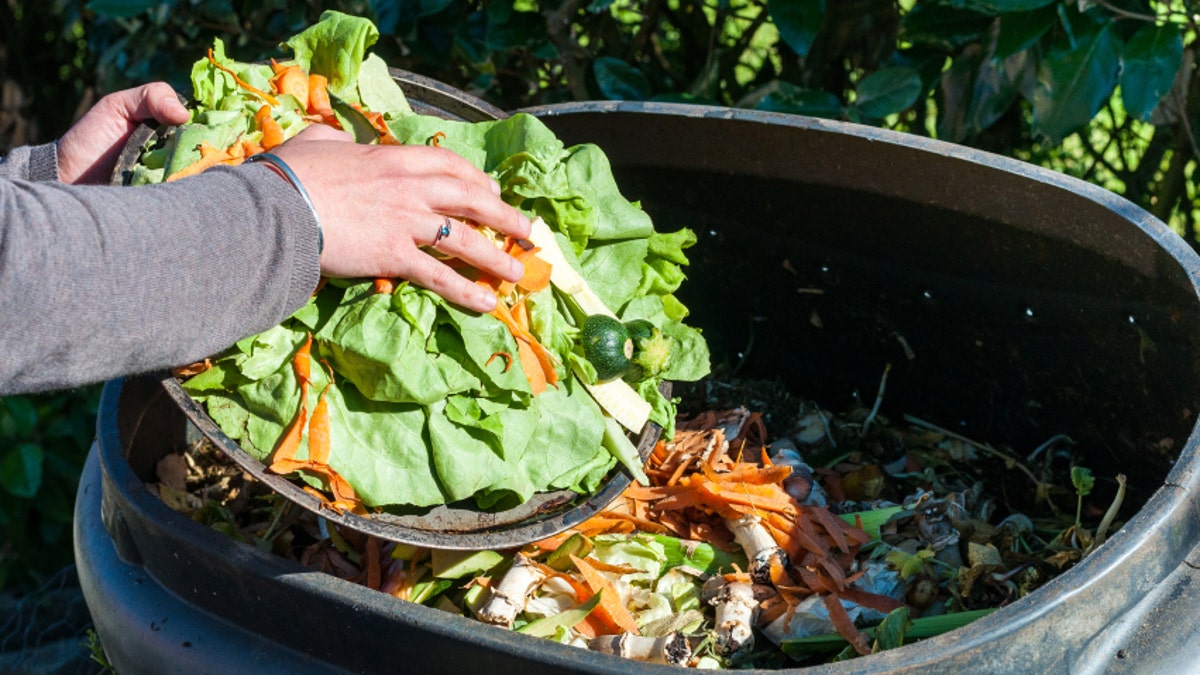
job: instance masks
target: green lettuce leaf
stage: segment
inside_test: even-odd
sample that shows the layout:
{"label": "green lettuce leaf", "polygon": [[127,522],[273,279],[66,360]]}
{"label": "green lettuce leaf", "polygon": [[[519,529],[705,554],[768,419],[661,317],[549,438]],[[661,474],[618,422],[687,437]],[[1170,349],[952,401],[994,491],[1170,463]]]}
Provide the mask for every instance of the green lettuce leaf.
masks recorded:
{"label": "green lettuce leaf", "polygon": [[359,99],[364,107],[369,110],[382,112],[388,121],[413,113],[401,88],[392,76],[386,63],[376,55],[371,54],[362,64],[357,83]]}
{"label": "green lettuce leaf", "polygon": [[284,43],[294,52],[295,61],[305,72],[323,75],[328,79],[330,92],[338,97],[354,102],[359,102],[358,87],[359,72],[367,49],[378,40],[379,33],[374,24],[367,19],[329,10],[322,14],[319,22]]}

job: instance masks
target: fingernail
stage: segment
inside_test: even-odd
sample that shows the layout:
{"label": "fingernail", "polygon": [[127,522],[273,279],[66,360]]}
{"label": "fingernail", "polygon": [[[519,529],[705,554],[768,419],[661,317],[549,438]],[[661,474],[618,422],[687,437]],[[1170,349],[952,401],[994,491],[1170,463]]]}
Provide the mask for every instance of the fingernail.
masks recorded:
{"label": "fingernail", "polygon": [[497,195],[500,195],[502,190],[501,186],[498,181],[493,178],[490,178],[492,192]]}
{"label": "fingernail", "polygon": [[512,260],[509,265],[510,271],[507,278],[514,281],[522,278],[524,273],[524,265],[520,262],[516,260]]}

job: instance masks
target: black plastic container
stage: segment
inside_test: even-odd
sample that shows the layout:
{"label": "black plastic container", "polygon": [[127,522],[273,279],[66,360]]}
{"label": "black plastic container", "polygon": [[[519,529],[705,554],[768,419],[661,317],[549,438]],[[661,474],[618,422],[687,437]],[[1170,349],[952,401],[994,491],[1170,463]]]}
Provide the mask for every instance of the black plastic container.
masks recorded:
{"label": "black plastic container", "polygon": [[[596,142],[607,151],[626,196],[641,200],[662,230],[691,226],[701,235],[681,297],[709,338],[716,360],[739,364],[742,375],[780,378],[798,393],[834,407],[857,391],[872,398],[885,363],[893,364],[884,410],[909,413],[978,438],[1030,450],[1054,434],[1067,433],[1098,476],[1123,471],[1147,502],[1134,517],[1085,561],[1025,598],[963,629],[904,648],[818,669],[824,672],[1187,672],[1200,663],[1200,590],[1200,505],[1195,411],[1200,410],[1200,298],[1196,289],[1200,259],[1161,223],[1128,202],[1091,185],[987,153],[854,125],[771,114],[665,104],[593,103],[534,109],[567,143]],[[635,664],[519,635],[391,598],[299,567],[232,541],[169,510],[142,487],[158,458],[184,443],[184,420],[153,377],[108,383],[102,403],[98,444],[86,471],[77,502],[76,539],[80,577],[102,640],[119,672],[269,672],[273,671],[591,673],[665,672],[666,667]]]}

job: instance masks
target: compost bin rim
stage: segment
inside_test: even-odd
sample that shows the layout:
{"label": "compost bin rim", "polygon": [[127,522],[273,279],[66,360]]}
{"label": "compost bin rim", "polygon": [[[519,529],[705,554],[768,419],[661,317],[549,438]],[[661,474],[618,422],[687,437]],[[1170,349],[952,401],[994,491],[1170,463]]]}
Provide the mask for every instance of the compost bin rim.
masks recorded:
{"label": "compost bin rim", "polygon": [[[1190,508],[1185,500],[1195,493],[1200,479],[1195,449],[1200,440],[1200,434],[1194,426],[1164,486],[1103,546],[1072,569],[1012,605],[956,631],[914,645],[825,668],[832,672],[867,670],[903,670],[943,662],[955,656],[977,658],[968,652],[1026,629],[1045,639],[1054,639],[1053,626],[1037,623],[1066,597],[1085,601],[1103,599],[1095,590],[1100,583],[1136,574],[1135,587],[1119,601],[1118,611],[1134,606],[1133,594],[1161,580],[1182,561],[1188,550],[1180,551],[1189,520],[1196,522],[1200,505]],[[848,134],[969,161],[1079,194],[1107,208],[1147,235],[1181,265],[1195,298],[1200,258],[1158,220],[1128,202],[1082,181],[993,155],[932,140],[845,123],[776,114],[665,104],[608,103],[585,106],[588,112],[634,112],[749,121],[826,133]],[[116,403],[122,382],[115,381],[106,387],[97,428],[107,447],[101,456],[107,476],[123,489],[126,505],[152,520],[165,520],[165,528],[196,532],[208,530],[173,511],[149,493],[120,455],[120,437],[115,435]],[[330,576],[326,582],[332,592],[354,597],[359,605],[386,616],[406,615],[414,622],[449,630],[439,619],[448,616],[427,606],[400,606],[376,593]],[[537,646],[558,657],[582,664],[602,666],[615,670],[621,668],[620,662],[545,641]],[[530,645],[534,644],[492,631],[479,631],[477,621],[454,622],[454,630],[466,631],[473,642],[486,642],[491,649],[501,644]],[[241,547],[218,546],[210,555],[230,560]],[[544,115],[567,113],[563,105],[535,111]],[[275,577],[285,583],[298,576],[307,579],[311,573]],[[266,556],[247,546],[247,555]],[[1099,618],[1112,615],[1098,610],[1092,614]],[[1087,635],[1096,635],[1100,629],[1091,626]],[[1079,641],[1077,652],[1081,652],[1088,641]],[[1171,537],[1171,528],[1181,528]],[[1155,552],[1154,545],[1166,548]]]}

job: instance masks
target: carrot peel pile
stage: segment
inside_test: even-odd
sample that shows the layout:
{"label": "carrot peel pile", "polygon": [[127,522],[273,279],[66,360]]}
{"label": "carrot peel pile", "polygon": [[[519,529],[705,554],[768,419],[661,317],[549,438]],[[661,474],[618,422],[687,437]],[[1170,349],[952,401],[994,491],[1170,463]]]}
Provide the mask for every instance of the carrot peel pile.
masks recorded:
{"label": "carrot peel pile", "polygon": [[[628,531],[618,526],[626,518],[648,521],[672,536],[710,541],[714,546],[732,549],[733,539],[729,523],[752,515],[786,555],[786,559],[772,558],[765,575],[777,594],[762,607],[771,617],[789,617],[805,597],[820,595],[837,630],[860,653],[870,653],[868,641],[850,619],[840,600],[847,600],[885,613],[902,605],[898,600],[850,587],[856,576],[849,574],[856,553],[871,538],[860,528],[848,524],[823,507],[802,505],[784,490],[783,483],[792,471],[787,465],[772,465],[763,453],[738,453],[738,460],[730,456],[731,445],[718,425],[683,423],[671,444],[661,441],[651,454],[644,470],[651,479],[651,486],[631,485],[617,501],[591,519],[541,545],[552,546],[575,531],[591,536]],[[744,571],[728,574],[727,582],[764,583],[758,576]],[[758,454],[756,461],[743,460],[742,456]],[[589,573],[576,563],[586,579]]]}

